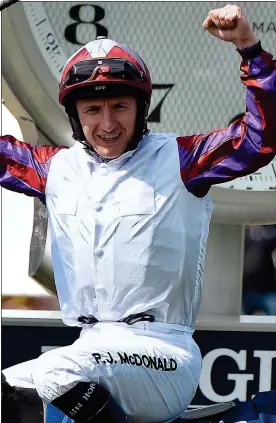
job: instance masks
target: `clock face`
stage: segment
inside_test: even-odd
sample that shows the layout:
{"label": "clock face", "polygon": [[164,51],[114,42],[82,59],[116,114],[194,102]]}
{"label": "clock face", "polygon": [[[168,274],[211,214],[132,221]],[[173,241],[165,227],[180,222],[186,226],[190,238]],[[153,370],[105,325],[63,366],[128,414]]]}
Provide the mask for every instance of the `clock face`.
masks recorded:
{"label": "clock face", "polygon": [[[155,132],[170,132],[182,135],[207,132],[215,128],[225,127],[233,117],[245,110],[245,90],[240,80],[240,58],[233,45],[224,43],[211,36],[203,30],[201,25],[209,10],[223,6],[225,3],[209,2],[72,2],[22,2],[5,10],[6,18],[3,22],[2,46],[4,67],[3,73],[11,87],[42,130],[54,144],[72,145],[71,130],[63,109],[58,103],[58,83],[64,64],[71,55],[84,44],[98,36],[105,36],[131,46],[143,57],[151,72],[153,83],[153,97],[149,117],[149,128]],[[276,3],[272,2],[236,2],[242,7],[256,34],[262,41],[263,47],[276,56],[276,27],[271,18],[276,15]],[[225,188],[238,190],[275,192],[276,186],[276,165],[275,161],[255,174],[219,186],[219,192],[225,192]]]}
{"label": "clock face", "polygon": [[263,190],[268,191],[276,190],[276,159],[274,159],[269,165],[252,174],[227,183],[221,184],[221,187],[230,188],[234,188],[242,190],[254,190],[259,191]]}

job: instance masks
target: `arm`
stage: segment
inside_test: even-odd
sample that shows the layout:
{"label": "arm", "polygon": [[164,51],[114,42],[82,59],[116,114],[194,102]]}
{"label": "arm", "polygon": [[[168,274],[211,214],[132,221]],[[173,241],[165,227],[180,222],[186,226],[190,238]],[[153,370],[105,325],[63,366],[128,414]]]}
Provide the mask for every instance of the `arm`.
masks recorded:
{"label": "arm", "polygon": [[19,141],[12,136],[8,135],[0,136],[0,185],[3,187],[15,192],[24,193],[25,195],[37,197],[45,204],[45,190],[48,173],[52,157],[63,147],[55,147],[47,145],[43,146],[32,146],[27,143]]}
{"label": "arm", "polygon": [[[189,191],[199,197],[203,197],[209,190],[212,185],[222,183],[254,172],[269,163],[276,154],[276,62],[272,60],[272,55],[262,50],[260,43],[256,43],[255,36],[249,33],[249,38],[241,38],[233,41],[242,57],[241,69],[243,73],[241,80],[247,88],[246,99],[246,112],[244,118],[232,123],[229,127],[213,131],[205,135],[196,135],[185,137],[177,137],[178,144],[182,179]],[[222,30],[216,28],[217,31],[223,32]],[[229,36],[229,32],[225,33]]]}

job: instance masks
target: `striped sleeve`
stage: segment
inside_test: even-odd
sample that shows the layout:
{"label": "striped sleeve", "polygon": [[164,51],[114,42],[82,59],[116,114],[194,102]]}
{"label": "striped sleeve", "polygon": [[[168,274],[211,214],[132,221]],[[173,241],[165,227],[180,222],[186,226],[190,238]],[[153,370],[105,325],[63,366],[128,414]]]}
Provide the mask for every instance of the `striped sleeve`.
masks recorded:
{"label": "striped sleeve", "polygon": [[232,123],[229,127],[213,131],[204,135],[194,135],[177,138],[182,180],[189,191],[198,197],[202,197],[207,194],[212,185],[229,181],[239,177],[247,175],[270,163],[276,153],[276,63],[271,54],[262,50],[258,56],[247,60],[243,59],[241,65],[242,74],[241,79],[246,88],[246,112],[243,118]]}
{"label": "striped sleeve", "polygon": [[37,197],[45,204],[45,190],[50,164],[53,157],[58,151],[65,147],[56,147],[48,145],[42,146],[33,146],[27,143],[19,141],[11,135],[0,136],[0,185],[4,188],[30,196]]}

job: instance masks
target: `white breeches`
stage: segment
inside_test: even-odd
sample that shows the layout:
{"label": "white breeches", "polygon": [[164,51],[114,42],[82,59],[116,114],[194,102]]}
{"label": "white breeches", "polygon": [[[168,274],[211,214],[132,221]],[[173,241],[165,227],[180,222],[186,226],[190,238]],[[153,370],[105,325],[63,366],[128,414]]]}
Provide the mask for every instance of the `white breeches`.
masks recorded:
{"label": "white breeches", "polygon": [[139,322],[131,326],[124,323],[98,323],[93,327],[88,327],[82,330],[80,336],[72,345],[50,350],[43,354],[37,359],[14,366],[4,371],[7,380],[12,386],[31,387],[36,388],[38,393],[45,402],[50,402],[70,389],[79,382],[98,382],[109,391],[134,423],[151,423],[168,421],[175,418],[184,412],[191,402],[197,388],[200,376],[201,366],[201,355],[198,347],[192,337],[191,333],[167,329],[164,324]]}

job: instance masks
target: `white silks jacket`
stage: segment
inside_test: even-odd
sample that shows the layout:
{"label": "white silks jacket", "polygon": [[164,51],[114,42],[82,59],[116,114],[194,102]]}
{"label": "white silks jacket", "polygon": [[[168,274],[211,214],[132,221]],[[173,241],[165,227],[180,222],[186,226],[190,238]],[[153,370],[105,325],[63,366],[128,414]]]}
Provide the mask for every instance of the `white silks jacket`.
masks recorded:
{"label": "white silks jacket", "polygon": [[100,321],[116,321],[135,313],[146,312],[153,315],[156,321],[185,326],[183,330],[193,329],[199,306],[202,289],[204,261],[212,204],[208,195],[198,198],[188,192],[181,178],[178,147],[175,135],[163,134],[151,134],[144,137],[136,151],[128,152],[108,163],[99,163],[77,142],[72,148],[60,150],[52,159],[46,186],[46,202],[50,220],[52,256],[56,284],[63,320],[66,325],[82,325],[76,321],[80,315],[94,316]]}

